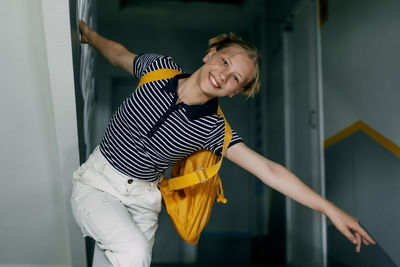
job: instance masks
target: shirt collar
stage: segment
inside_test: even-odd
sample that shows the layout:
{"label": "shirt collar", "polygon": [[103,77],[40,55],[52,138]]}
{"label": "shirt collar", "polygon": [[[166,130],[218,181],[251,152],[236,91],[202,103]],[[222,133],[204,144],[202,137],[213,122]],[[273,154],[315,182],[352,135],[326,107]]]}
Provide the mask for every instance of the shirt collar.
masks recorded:
{"label": "shirt collar", "polygon": [[[217,112],[218,106],[218,98],[216,97],[203,104],[204,105],[187,105],[184,103],[182,103],[186,111],[187,118],[191,121],[197,119],[204,116],[211,115]],[[163,89],[174,94],[177,100],[177,90],[178,80],[182,78],[186,78],[191,76],[191,74],[187,74],[185,73],[183,74],[179,74],[170,79],[166,86]]]}

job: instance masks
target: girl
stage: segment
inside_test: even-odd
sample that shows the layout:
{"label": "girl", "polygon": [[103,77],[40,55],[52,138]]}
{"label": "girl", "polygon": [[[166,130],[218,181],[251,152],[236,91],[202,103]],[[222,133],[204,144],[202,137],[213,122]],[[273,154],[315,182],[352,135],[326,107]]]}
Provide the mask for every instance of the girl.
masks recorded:
{"label": "girl", "polygon": [[[216,114],[218,103],[218,97],[231,96],[242,92],[252,97],[260,88],[260,60],[255,48],[231,34],[214,38],[209,41],[209,51],[203,59],[204,64],[192,74],[180,74],[172,78],[144,84],[121,104],[109,124],[100,145],[83,165],[74,173],[72,203],[74,217],[85,235],[89,235],[96,240],[114,266],[149,266],[159,212],[161,208],[161,197],[158,187],[159,179],[164,170],[189,154],[200,149],[208,149],[217,154],[221,153],[221,149],[224,136],[224,123],[222,118]],[[282,166],[271,161],[248,148],[234,130],[233,137],[225,157],[254,175],[267,185],[296,201],[327,216],[342,234],[356,245],[356,251],[360,252],[361,242],[367,245],[376,242],[360,227],[357,220],[323,198],[304,184],[292,173]],[[99,50],[112,64],[125,70],[138,78],[149,72],[162,68],[170,68],[183,72],[181,68],[169,57],[152,54],[133,54],[121,45],[101,36],[88,27],[86,23],[80,20],[81,40]]]}

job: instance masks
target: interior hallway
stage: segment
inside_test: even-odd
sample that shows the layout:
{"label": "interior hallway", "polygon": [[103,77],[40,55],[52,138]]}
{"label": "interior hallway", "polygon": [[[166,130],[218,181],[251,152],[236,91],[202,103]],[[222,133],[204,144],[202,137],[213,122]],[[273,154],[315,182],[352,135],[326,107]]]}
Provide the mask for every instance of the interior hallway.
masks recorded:
{"label": "interior hallway", "polygon": [[[399,243],[400,207],[400,149],[400,106],[397,102],[400,98],[400,33],[399,0],[351,0],[234,0],[216,4],[212,1],[90,0],[75,1],[33,0],[4,0],[0,10],[1,50],[0,143],[0,189],[0,267],[48,266],[71,267],[88,267],[91,260],[90,241],[86,244],[70,212],[71,174],[97,144],[116,105],[135,88],[135,81],[80,44],[77,23],[78,18],[88,18],[102,34],[125,45],[136,52],[155,52],[172,56],[190,72],[197,68],[206,50],[208,38],[225,31],[235,31],[258,46],[264,59],[263,89],[256,98],[245,101],[241,97],[221,102],[231,124],[250,145],[273,160],[293,169],[303,181],[345,210],[357,217],[379,244],[373,247],[363,247],[360,254],[354,253],[354,247],[327,221],[318,214],[289,201],[280,194],[270,190],[247,173],[226,162],[221,176],[226,178],[224,189],[229,205],[217,206],[197,250],[187,249],[176,235],[165,214],[161,214],[158,240],[154,249],[154,266],[194,266],[173,264],[190,260],[199,262],[198,266],[234,266],[236,261],[245,266],[286,266],[280,265],[251,265],[253,254],[276,253],[281,262],[293,262],[303,267],[318,266],[395,267],[400,265]],[[319,2],[328,4],[326,20],[319,22]],[[316,138],[302,138],[302,130],[319,133]],[[311,148],[319,150],[317,154],[297,154]],[[79,4],[87,6],[78,12]],[[265,254],[265,264],[270,258]]]}

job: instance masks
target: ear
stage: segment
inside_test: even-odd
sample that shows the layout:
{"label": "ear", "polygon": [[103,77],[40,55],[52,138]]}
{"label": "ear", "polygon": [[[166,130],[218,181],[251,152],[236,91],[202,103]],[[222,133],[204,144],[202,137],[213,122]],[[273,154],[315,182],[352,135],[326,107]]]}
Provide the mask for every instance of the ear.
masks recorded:
{"label": "ear", "polygon": [[228,97],[231,98],[237,94],[244,91],[244,88],[242,88],[235,90],[235,91],[228,94]]}
{"label": "ear", "polygon": [[207,54],[203,59],[203,62],[206,63],[217,51],[215,47],[211,48],[210,50]]}

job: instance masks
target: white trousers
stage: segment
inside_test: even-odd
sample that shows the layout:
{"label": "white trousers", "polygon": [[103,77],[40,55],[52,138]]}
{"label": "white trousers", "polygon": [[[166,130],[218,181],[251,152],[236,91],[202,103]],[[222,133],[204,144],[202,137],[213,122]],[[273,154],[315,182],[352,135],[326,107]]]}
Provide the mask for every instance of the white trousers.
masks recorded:
{"label": "white trousers", "polygon": [[158,226],[158,215],[161,209],[161,194],[158,188],[158,182],[147,182],[133,179],[121,173],[111,166],[97,147],[89,158],[73,175],[73,188],[71,200],[73,214],[76,221],[80,227],[84,236],[88,235],[95,239],[100,248],[104,250],[107,257],[112,264],[119,267],[131,266],[146,267],[150,266],[152,249],[154,242],[154,236]]}

